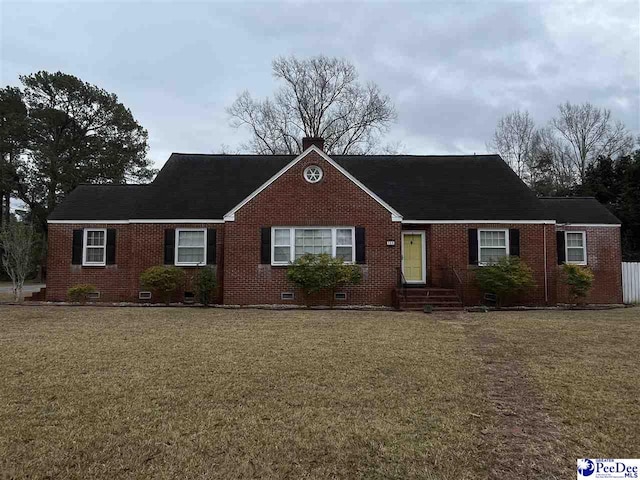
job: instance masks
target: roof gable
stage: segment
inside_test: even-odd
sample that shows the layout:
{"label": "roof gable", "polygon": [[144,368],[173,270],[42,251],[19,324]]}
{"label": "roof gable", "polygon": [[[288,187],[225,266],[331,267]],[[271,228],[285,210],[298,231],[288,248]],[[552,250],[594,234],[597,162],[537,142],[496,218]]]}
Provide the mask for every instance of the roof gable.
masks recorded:
{"label": "roof gable", "polygon": [[402,221],[402,215],[385,202],[329,156],[317,147],[313,145],[296,157],[249,195],[240,202],[224,215],[223,219],[226,221],[235,221],[235,213],[264,190],[268,187],[310,153],[314,152],[320,156],[327,162],[360,188],[378,203],[390,212],[393,221]]}

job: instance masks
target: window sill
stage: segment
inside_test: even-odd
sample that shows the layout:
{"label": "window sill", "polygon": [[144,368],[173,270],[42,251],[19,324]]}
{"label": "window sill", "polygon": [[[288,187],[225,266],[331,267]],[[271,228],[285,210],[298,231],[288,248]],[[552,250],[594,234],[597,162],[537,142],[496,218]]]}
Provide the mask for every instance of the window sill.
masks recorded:
{"label": "window sill", "polygon": [[107,266],[106,263],[100,263],[102,264],[95,263],[97,264],[82,264],[81,266],[84,268],[103,268]]}
{"label": "window sill", "polygon": [[208,265],[205,263],[175,263],[174,266],[179,267],[205,267]]}
{"label": "window sill", "polygon": [[[290,267],[294,265],[293,263],[285,263],[287,264],[281,263],[276,263],[278,264],[270,263],[272,264],[265,264],[274,267]],[[348,262],[343,262],[343,265],[351,265],[355,266],[360,265],[366,265],[366,263]]]}
{"label": "window sill", "polygon": [[[293,263],[283,264],[275,264],[271,263],[273,264],[260,264],[263,265],[268,265],[275,268],[288,268],[294,266],[294,264]],[[343,265],[355,266],[359,266],[363,267],[367,265],[366,263],[345,262],[344,261]]]}
{"label": "window sill", "polygon": [[586,266],[588,265],[587,262],[579,262],[569,261],[565,261],[564,264],[575,265],[582,266]]}

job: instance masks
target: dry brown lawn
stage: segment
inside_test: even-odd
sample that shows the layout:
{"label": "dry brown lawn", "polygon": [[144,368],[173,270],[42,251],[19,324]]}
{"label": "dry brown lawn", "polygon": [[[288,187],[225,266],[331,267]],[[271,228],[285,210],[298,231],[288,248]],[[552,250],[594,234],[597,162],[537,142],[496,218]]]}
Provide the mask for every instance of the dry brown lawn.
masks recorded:
{"label": "dry brown lawn", "polygon": [[640,356],[640,310],[636,308],[595,312],[543,312],[475,314],[433,314],[385,312],[61,307],[0,307],[0,477],[17,478],[381,478],[463,479],[504,477],[506,471],[514,478],[573,478],[576,458],[584,456],[632,458],[640,453]]}

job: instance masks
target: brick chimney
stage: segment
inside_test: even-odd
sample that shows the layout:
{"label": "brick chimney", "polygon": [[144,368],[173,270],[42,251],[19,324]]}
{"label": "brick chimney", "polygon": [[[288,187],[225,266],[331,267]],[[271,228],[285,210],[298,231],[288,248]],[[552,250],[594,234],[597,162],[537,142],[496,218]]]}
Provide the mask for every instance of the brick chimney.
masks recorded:
{"label": "brick chimney", "polygon": [[303,137],[302,142],[303,145],[302,148],[303,151],[307,150],[311,145],[315,145],[316,147],[322,151],[324,146],[324,139],[320,137]]}

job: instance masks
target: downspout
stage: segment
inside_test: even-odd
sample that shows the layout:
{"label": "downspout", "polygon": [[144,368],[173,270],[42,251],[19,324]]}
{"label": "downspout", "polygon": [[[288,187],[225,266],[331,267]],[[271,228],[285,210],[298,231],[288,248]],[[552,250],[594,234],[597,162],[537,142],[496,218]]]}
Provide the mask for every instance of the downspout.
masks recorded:
{"label": "downspout", "polygon": [[544,259],[544,276],[545,298],[545,304],[548,304],[548,285],[547,262],[547,242],[546,229],[546,225],[543,224],[543,237]]}

